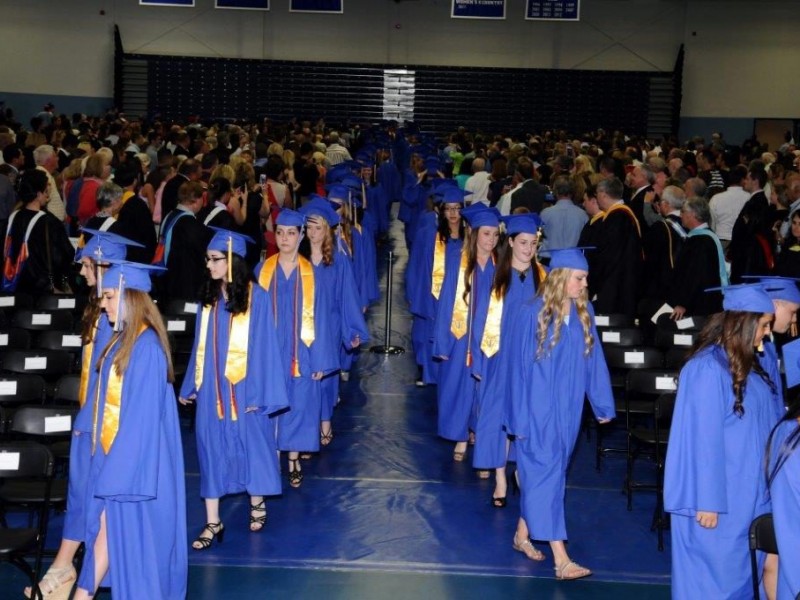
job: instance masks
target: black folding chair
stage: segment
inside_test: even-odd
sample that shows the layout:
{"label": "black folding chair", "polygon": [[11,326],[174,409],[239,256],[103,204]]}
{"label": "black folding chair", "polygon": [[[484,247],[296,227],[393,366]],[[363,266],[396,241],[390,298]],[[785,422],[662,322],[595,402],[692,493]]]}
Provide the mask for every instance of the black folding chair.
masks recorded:
{"label": "black folding chair", "polygon": [[[53,473],[53,458],[49,449],[42,445],[32,442],[9,442],[0,444],[0,480],[5,482],[3,489],[13,482],[20,480],[40,481],[42,495],[38,507],[37,527],[17,528],[8,528],[6,513],[11,504],[3,500],[1,519],[5,527],[0,529],[0,562],[9,562],[25,573],[31,581],[32,591],[32,598],[42,597],[38,585],[41,568],[50,507],[51,489]],[[35,558],[33,569],[28,563],[25,557],[33,553]]]}
{"label": "black folding chair", "polygon": [[0,373],[0,404],[4,409],[2,422],[0,426],[0,433],[5,432],[13,417],[14,407],[28,403],[44,404],[46,385],[42,376],[30,374]]}
{"label": "black folding chair", "polygon": [[759,585],[760,577],[758,566],[756,551],[760,551],[772,554],[778,554],[778,550],[774,528],[773,517],[771,513],[767,513],[757,517],[752,521],[749,531],[749,546],[751,570],[754,598],[758,599],[760,595]]}
{"label": "black folding chair", "polygon": [[641,329],[630,327],[622,327],[620,328],[609,328],[598,331],[601,343],[604,347],[609,346],[618,346],[631,347],[640,345],[644,343],[644,335]]}
{"label": "black folding chair", "polygon": [[4,328],[0,333],[0,351],[8,349],[27,349],[31,347],[31,339],[32,337],[29,331],[19,328],[11,327],[9,328]]}
{"label": "black folding chair", "polygon": [[37,298],[35,302],[35,308],[38,309],[52,311],[69,311],[75,314],[80,314],[87,303],[86,296],[79,296],[63,294],[46,294]]}
{"label": "black folding chair", "polygon": [[595,314],[595,324],[598,329],[632,327],[634,324],[634,320],[626,314]]}
{"label": "black folding chair", "polygon": [[30,349],[32,350],[10,350],[0,353],[0,366],[3,370],[15,373],[39,374],[50,380],[56,379],[61,376],[72,372],[74,359],[71,353],[63,350]]}
{"label": "black folding chair", "polygon": [[12,311],[22,309],[33,308],[33,301],[32,297],[26,294],[14,294],[10,295],[6,294],[0,294],[0,311]]}
{"label": "black folding chair", "polygon": [[676,347],[688,351],[695,341],[698,335],[697,331],[673,331],[657,330],[655,336],[655,345],[660,348],[666,350]]}
{"label": "black folding chair", "polygon": [[659,316],[656,326],[659,330],[663,330],[669,332],[680,332],[682,331],[696,333],[701,331],[707,321],[707,317],[703,316],[690,316],[678,321],[672,320],[670,314],[666,313]]}
{"label": "black folding chair", "polygon": [[61,404],[79,403],[80,379],[80,374],[65,375],[61,377],[56,384],[54,392],[54,402]]}
{"label": "black folding chair", "polygon": [[46,331],[50,330],[69,331],[73,330],[73,315],[71,311],[57,310],[31,310],[25,309],[14,312],[11,318],[11,322],[13,326],[28,330],[37,331]]}
{"label": "black folding chair", "polygon": [[159,302],[158,307],[162,315],[178,316],[187,315],[196,316],[200,305],[199,302],[173,298]]}

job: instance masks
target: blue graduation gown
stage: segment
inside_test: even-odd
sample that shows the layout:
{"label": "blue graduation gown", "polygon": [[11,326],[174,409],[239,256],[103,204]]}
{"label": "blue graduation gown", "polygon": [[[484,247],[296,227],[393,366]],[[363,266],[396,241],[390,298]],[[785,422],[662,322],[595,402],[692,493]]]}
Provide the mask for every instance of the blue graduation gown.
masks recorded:
{"label": "blue graduation gown", "polygon": [[[296,267],[287,278],[282,268],[277,264],[270,293],[276,313],[274,319],[280,351],[284,358],[281,364],[286,378],[290,410],[278,415],[278,450],[283,451],[317,452],[319,448],[319,426],[321,418],[321,382],[311,379],[312,374],[318,372],[328,374],[338,369],[338,339],[333,340],[327,320],[331,310],[326,296],[315,282],[314,315],[315,340],[307,347],[301,338],[301,322],[303,299],[303,290]],[[290,361],[296,349],[299,362],[300,377],[292,377]],[[256,279],[264,266],[261,262],[256,268]]]}
{"label": "blue graduation gown", "polygon": [[[219,498],[228,494],[246,492],[250,495],[277,495],[281,493],[280,469],[277,458],[276,431],[276,418],[270,416],[288,406],[284,358],[278,345],[271,308],[271,297],[261,287],[253,283],[252,302],[248,309],[250,316],[247,352],[247,375],[233,387],[237,417],[234,421],[231,403],[231,386],[224,374],[227,360],[230,337],[231,316],[225,307],[221,294],[210,314],[206,335],[202,382],[198,391],[195,381],[195,374],[201,319],[198,311],[194,346],[179,395],[185,398],[196,394],[196,434],[200,473],[200,495],[204,498]],[[217,389],[221,392],[224,417],[219,419],[217,405]],[[215,337],[217,365],[214,362],[214,341]]]}
{"label": "blue graduation gown", "polygon": [[[766,337],[763,342],[763,353],[759,356],[759,360],[762,367],[767,373],[772,381],[777,383],[781,382],[780,369],[778,357],[778,352],[774,342]],[[774,396],[775,403],[776,419],[779,420],[785,415],[785,406],[782,385],[777,384]]]}
{"label": "blue graduation gown", "polygon": [[[319,286],[320,293],[326,294],[326,303],[332,311],[327,315],[326,322],[330,330],[330,338],[339,343],[340,368],[349,368],[352,361],[352,352],[349,352],[351,342],[357,335],[363,343],[369,340],[369,333],[362,311],[350,262],[344,254],[335,251],[332,264],[327,266],[322,262],[313,266],[316,286]],[[338,369],[323,378],[322,382],[321,421],[330,421],[339,392],[339,382]],[[343,364],[346,360],[349,364]]]}
{"label": "blue graduation gown", "polygon": [[376,227],[375,232],[379,235],[385,234],[388,230],[389,213],[388,210],[388,202],[385,190],[380,185],[376,186],[366,185],[367,199],[367,212],[374,221]]}
{"label": "blue graduation gown", "polygon": [[[666,459],[664,489],[665,510],[671,513],[672,555],[672,598],[750,598],[752,594],[748,548],[748,532],[751,521],[758,515],[769,512],[763,467],[764,448],[770,431],[776,422],[773,395],[768,384],[752,371],[747,379],[744,400],[744,414],[741,418],[733,412],[734,398],[727,357],[721,347],[713,346],[697,354],[681,370]],[[719,512],[717,528],[704,529],[695,520],[697,511]]]}
{"label": "blue graduation gown", "polygon": [[377,274],[377,252],[375,242],[375,234],[370,221],[360,224],[360,232],[355,226],[351,230],[353,249],[353,272],[358,287],[361,305],[364,309],[380,298]]}
{"label": "blue graduation gown", "polygon": [[500,334],[500,348],[494,356],[488,358],[482,351],[476,352],[472,371],[474,376],[478,379],[475,434],[476,439],[473,455],[473,466],[477,469],[489,469],[502,467],[506,464],[507,456],[506,446],[508,437],[504,426],[505,408],[509,379],[513,375],[508,369],[510,340],[513,329],[518,325],[517,316],[519,309],[523,303],[532,301],[536,292],[533,271],[530,267],[526,272],[525,282],[520,281],[518,274],[513,271],[503,304]]}
{"label": "blue graduation gown", "polygon": [[[594,312],[589,304],[594,342],[591,353],[586,357],[583,328],[574,305],[570,308],[569,323],[563,323],[558,344],[543,357],[537,359],[537,320],[544,301],[537,297],[532,303],[526,303],[520,308],[510,340],[510,364],[508,422],[510,433],[516,435],[517,465],[522,496],[521,509],[533,539],[550,541],[567,539],[564,510],[566,471],[579,432],[584,396],[588,397],[592,410],[598,419],[615,417],[615,407],[608,370],[594,323]],[[554,334],[551,326],[544,343],[547,350]]]}
{"label": "blue graduation gown", "polygon": [[[796,598],[800,592],[800,570],[797,564],[797,552],[800,547],[800,524],[797,519],[800,514],[800,449],[796,448],[785,461],[773,480],[770,491],[774,524],[779,553],[778,586],[778,600],[788,600]],[[789,451],[782,447],[788,436],[798,428],[798,422],[793,420],[780,423],[773,437],[769,461],[771,474],[776,461],[782,450]]]}
{"label": "blue graduation gown", "polygon": [[388,215],[392,203],[396,201],[400,201],[402,197],[402,176],[396,165],[391,162],[387,161],[382,163],[378,168],[378,184],[383,189],[387,203],[386,210]]}
{"label": "blue graduation gown", "polygon": [[119,345],[111,349],[98,377],[99,397],[96,448],[91,460],[89,481],[86,490],[87,511],[85,536],[86,554],[78,583],[82,589],[93,590],[95,562],[94,548],[100,525],[100,516],[105,511],[108,543],[109,571],[102,585],[110,585],[115,600],[134,600],[145,598],[184,600],[186,596],[188,571],[184,464],[174,388],[167,380],[166,357],[154,331],[148,328],[136,339],[127,370],[123,376],[118,433],[107,455],[100,443],[109,373]]}
{"label": "blue graduation gown", "polygon": [[477,264],[473,272],[468,311],[472,316],[472,325],[459,340],[450,331],[460,269],[461,253],[448,252],[446,256],[446,271],[438,305],[434,328],[433,356],[447,358],[439,363],[437,394],[438,404],[438,435],[448,440],[467,441],[469,429],[474,429],[474,406],[477,381],[472,376],[471,367],[467,365],[468,348],[474,357],[479,351],[494,274],[494,263],[490,258],[483,269]]}
{"label": "blue graduation gown", "polygon": [[[113,330],[108,321],[106,314],[102,313],[98,321],[98,325],[93,343],[88,378],[86,401],[77,414],[73,423],[73,434],[70,445],[70,454],[67,505],[66,513],[64,519],[63,538],[67,540],[82,541],[85,530],[85,495],[91,459],[91,437],[93,413],[93,399],[97,376],[95,366],[102,352],[113,335]],[[86,346],[82,351],[86,353]]]}

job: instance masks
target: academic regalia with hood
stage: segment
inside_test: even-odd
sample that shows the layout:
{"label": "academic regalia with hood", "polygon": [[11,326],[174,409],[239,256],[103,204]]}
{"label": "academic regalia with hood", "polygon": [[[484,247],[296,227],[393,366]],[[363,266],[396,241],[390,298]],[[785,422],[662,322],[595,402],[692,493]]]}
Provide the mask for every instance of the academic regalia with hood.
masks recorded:
{"label": "academic regalia with hood", "polygon": [[642,254],[641,235],[636,217],[626,205],[619,204],[611,207],[603,216],[602,234],[592,260],[595,270],[592,281],[597,283],[597,299],[593,301],[594,309],[601,314],[624,314],[634,318],[636,313],[642,265]]}

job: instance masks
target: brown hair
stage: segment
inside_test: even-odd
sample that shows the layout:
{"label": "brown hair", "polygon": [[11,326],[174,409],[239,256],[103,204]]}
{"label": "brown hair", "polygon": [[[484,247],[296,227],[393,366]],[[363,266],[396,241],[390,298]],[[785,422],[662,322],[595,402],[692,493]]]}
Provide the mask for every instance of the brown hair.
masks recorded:
{"label": "brown hair", "polygon": [[[165,354],[167,369],[167,379],[170,383],[174,382],[174,372],[171,359],[171,352],[166,330],[161,315],[149,295],[143,291],[131,289],[123,289],[125,310],[125,326],[120,333],[114,335],[102,354],[103,358],[114,343],[119,340],[119,349],[116,354],[113,362],[116,373],[122,377],[128,367],[133,348],[143,326],[153,329],[159,339],[160,344]],[[100,362],[98,362],[97,367],[99,371]]]}
{"label": "brown hair", "polygon": [[[554,348],[559,341],[561,328],[565,318],[564,304],[567,299],[566,290],[567,283],[574,270],[572,269],[560,268],[550,272],[537,292],[544,300],[544,305],[538,316],[538,323],[537,346],[536,359],[542,358]],[[584,355],[588,356],[592,351],[594,341],[590,316],[588,310],[588,294],[586,289],[583,289],[579,298],[575,300],[576,309],[583,328],[585,348]],[[553,329],[553,335],[548,348],[544,347],[551,325]]]}
{"label": "brown hair", "polygon": [[203,197],[204,190],[202,184],[196,181],[189,181],[180,185],[178,192],[179,204],[188,204]]}
{"label": "brown hair", "polygon": [[[467,265],[464,274],[464,289],[463,300],[469,304],[470,299],[472,280],[472,275],[477,264],[477,247],[478,233],[483,226],[473,230],[470,229],[465,239],[463,251],[468,253]],[[496,262],[497,254],[497,243],[491,253],[491,260]]]}
{"label": "brown hair", "polygon": [[711,316],[692,347],[687,357],[687,361],[709,346],[718,345],[722,348],[727,356],[732,383],[732,390],[735,398],[733,412],[740,417],[744,414],[743,402],[747,377],[751,371],[756,372],[770,387],[774,392],[776,383],[772,382],[755,357],[753,345],[759,321],[763,314],[743,311],[725,311]]}
{"label": "brown hair", "polygon": [[87,158],[87,159],[83,174],[84,177],[93,177],[102,179],[105,166],[107,164],[105,158],[99,154],[93,154]]}

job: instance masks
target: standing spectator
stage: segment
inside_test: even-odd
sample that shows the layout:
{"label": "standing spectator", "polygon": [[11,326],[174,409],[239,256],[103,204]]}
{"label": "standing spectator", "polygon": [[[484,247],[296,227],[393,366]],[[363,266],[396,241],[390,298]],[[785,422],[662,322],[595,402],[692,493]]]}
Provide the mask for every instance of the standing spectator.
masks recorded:
{"label": "standing spectator", "polygon": [[652,210],[652,208],[647,206],[645,199],[648,194],[653,191],[653,186],[656,180],[655,172],[647,165],[640,165],[633,168],[626,176],[626,184],[632,191],[631,197],[627,204],[632,210],[637,219],[641,230],[646,230],[648,223],[644,210]]}
{"label": "standing spectator", "polygon": [[731,240],[734,225],[742,209],[751,195],[743,189],[742,184],[747,175],[747,169],[742,165],[738,165],[731,170],[728,177],[729,183],[728,187],[725,191],[715,194],[710,203],[710,212],[711,218],[710,225],[722,243],[723,250],[727,250]]}
{"label": "standing spectator", "polygon": [[138,188],[141,172],[141,167],[138,159],[132,158],[117,167],[115,174],[115,183],[123,188],[122,203],[116,215],[117,221],[117,232],[128,239],[138,242],[142,247],[130,247],[127,254],[127,260],[147,264],[152,263],[157,243],[155,231],[152,225],[152,217],[146,200],[138,194]]}
{"label": "standing spectator", "polygon": [[472,162],[472,174],[465,183],[464,187],[464,191],[471,193],[470,203],[474,204],[478,202],[488,206],[489,202],[488,198],[489,188],[491,182],[490,175],[486,170],[486,162],[484,158],[475,158]]}
{"label": "standing spectator", "polygon": [[528,159],[520,159],[517,164],[517,168],[512,179],[513,188],[502,197],[496,206],[503,215],[514,214],[518,212],[529,212],[538,214],[543,210],[549,192],[547,188],[535,180],[535,168],[533,162]]}
{"label": "standing spectator", "polygon": [[347,148],[340,144],[340,140],[339,133],[335,131],[331,131],[328,137],[329,142],[326,151],[326,157],[330,166],[332,167],[343,162],[353,160]]}
{"label": "standing spectator", "polygon": [[755,164],[750,167],[744,180],[744,187],[751,195],[743,207],[733,227],[731,241],[727,253],[731,265],[730,278],[731,283],[740,283],[744,275],[767,275],[774,267],[774,235],[769,217],[769,202],[763,191],[768,176],[761,165]]}
{"label": "standing spectator", "polygon": [[554,180],[553,191],[557,202],[552,206],[544,209],[540,215],[544,226],[545,240],[541,250],[573,247],[577,245],[584,226],[588,220],[587,213],[573,202],[573,198],[575,191],[574,183],[568,175],[560,175]]}
{"label": "standing spectator", "polygon": [[36,169],[46,173],[48,180],[48,188],[49,200],[47,204],[47,210],[60,221],[64,222],[66,218],[65,207],[61,197],[53,175],[56,171],[58,166],[58,158],[53,147],[49,145],[39,145],[33,152]]}
{"label": "standing spectator", "polygon": [[161,196],[161,207],[162,223],[164,217],[176,207],[178,203],[178,190],[186,182],[195,182],[200,179],[202,172],[200,163],[193,159],[187,158],[182,162],[178,168],[177,175],[167,181]]}

